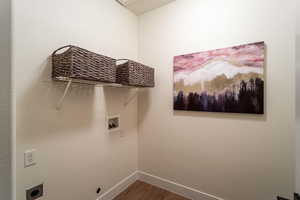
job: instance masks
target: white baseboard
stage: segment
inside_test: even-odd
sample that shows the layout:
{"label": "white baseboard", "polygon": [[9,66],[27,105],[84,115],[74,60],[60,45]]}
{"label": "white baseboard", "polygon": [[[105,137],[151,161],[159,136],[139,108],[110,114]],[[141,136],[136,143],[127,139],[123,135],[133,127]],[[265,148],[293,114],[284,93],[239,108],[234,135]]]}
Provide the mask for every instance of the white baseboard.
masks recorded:
{"label": "white baseboard", "polygon": [[224,200],[224,199],[214,196],[186,186],[159,177],[143,172],[139,171],[139,180],[140,180],[149,184],[156,186],[174,193],[182,196],[189,199],[196,200]]}
{"label": "white baseboard", "polygon": [[106,192],[100,196],[97,200],[112,200],[126,189],[132,184],[136,181],[139,180],[158,187],[164,189],[182,196],[192,200],[225,200],[223,199],[210,194],[205,193],[200,191],[180,184],[149,174],[145,172],[139,171],[137,171],[132,174],[121,181]]}
{"label": "white baseboard", "polygon": [[125,190],[132,184],[138,180],[139,176],[138,171],[135,172],[129,176],[122,180],[106,192],[100,196],[97,200],[112,200],[121,193]]}

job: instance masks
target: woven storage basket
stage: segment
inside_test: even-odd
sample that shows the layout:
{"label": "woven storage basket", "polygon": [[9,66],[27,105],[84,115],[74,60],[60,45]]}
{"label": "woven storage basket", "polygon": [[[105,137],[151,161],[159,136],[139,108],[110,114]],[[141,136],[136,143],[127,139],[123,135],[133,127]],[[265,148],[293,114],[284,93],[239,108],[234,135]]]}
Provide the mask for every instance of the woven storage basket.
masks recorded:
{"label": "woven storage basket", "polygon": [[136,62],[131,60],[124,59],[116,60],[118,61],[126,61],[125,63],[117,65],[117,83],[124,85],[140,87],[153,87],[155,86],[154,75],[154,69],[145,65]]}
{"label": "woven storage basket", "polygon": [[[105,82],[110,83],[116,83],[116,60],[112,58],[94,53],[76,46],[69,45],[60,48],[53,52],[52,57],[53,70],[52,73],[52,78],[56,80],[60,80],[62,78],[68,78],[84,80],[93,81]],[[64,49],[68,49],[62,53],[58,54],[57,52]]]}

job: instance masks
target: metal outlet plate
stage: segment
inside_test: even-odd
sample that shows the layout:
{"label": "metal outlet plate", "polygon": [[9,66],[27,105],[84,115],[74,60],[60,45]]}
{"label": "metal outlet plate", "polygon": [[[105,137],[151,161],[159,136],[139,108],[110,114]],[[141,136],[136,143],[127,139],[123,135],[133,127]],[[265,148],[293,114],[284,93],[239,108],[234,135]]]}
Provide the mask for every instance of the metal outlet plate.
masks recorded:
{"label": "metal outlet plate", "polygon": [[26,200],[35,200],[43,196],[43,184],[41,184],[39,185],[34,187],[30,189],[26,190]]}

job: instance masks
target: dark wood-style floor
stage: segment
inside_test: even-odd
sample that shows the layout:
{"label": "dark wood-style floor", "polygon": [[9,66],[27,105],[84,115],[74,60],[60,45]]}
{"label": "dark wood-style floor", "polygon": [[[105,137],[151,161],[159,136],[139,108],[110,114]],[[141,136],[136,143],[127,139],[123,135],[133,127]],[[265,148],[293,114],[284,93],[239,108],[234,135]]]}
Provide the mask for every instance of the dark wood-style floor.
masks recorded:
{"label": "dark wood-style floor", "polygon": [[139,181],[137,181],[133,184],[118,196],[113,200],[190,200],[176,194],[169,192],[165,190],[146,183]]}

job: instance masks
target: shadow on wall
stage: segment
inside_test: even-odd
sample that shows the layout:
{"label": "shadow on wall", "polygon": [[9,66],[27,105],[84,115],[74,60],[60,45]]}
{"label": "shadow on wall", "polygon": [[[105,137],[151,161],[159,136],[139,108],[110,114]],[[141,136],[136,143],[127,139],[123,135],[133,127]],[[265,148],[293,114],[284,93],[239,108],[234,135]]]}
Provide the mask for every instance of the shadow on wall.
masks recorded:
{"label": "shadow on wall", "polygon": [[208,112],[204,112],[186,111],[173,111],[173,114],[176,116],[180,116],[199,117],[209,118],[226,119],[230,119],[247,120],[262,121],[266,121],[267,119],[266,114],[262,115],[253,114],[249,114],[231,113],[226,113]]}
{"label": "shadow on wall", "polygon": [[[29,77],[33,80],[29,86],[18,100],[17,105],[17,115],[18,131],[21,133],[17,135],[24,141],[34,138],[43,137],[43,141],[47,137],[53,137],[59,133],[59,135],[74,134],[78,134],[78,132],[82,132],[85,134],[89,134],[88,128],[91,128],[97,124],[97,128],[104,128],[101,132],[106,133],[104,124],[106,123],[106,116],[109,115],[121,114],[133,106],[134,99],[126,108],[123,103],[124,101],[130,93],[129,89],[119,88],[108,88],[96,87],[92,85],[79,84],[73,83],[64,101],[60,110],[56,110],[57,103],[63,94],[67,83],[52,81],[51,76],[52,67],[51,56],[40,65],[38,69],[32,77]],[[125,123],[129,120],[125,119],[123,124],[125,129],[129,128],[131,129],[135,127],[128,127],[130,123]]]}
{"label": "shadow on wall", "polygon": [[[119,131],[133,132],[136,128],[137,123],[132,123],[132,118],[128,117],[129,116],[131,112],[135,112],[136,108],[136,103],[137,99],[135,98],[131,99],[131,100],[126,106],[125,104],[128,99],[133,95],[134,95],[134,91],[128,88],[106,87],[104,87],[103,91],[105,103],[106,111],[106,116],[109,116],[120,115],[121,126],[121,130]],[[137,113],[132,113],[133,115],[137,115]]]}
{"label": "shadow on wall", "polygon": [[[138,97],[138,124],[140,124],[144,122],[145,117],[147,114],[149,110],[150,105],[150,101],[151,91],[154,89],[154,90],[157,88],[150,89],[152,88],[148,89],[146,89],[139,92]],[[157,87],[156,85],[155,87]]]}
{"label": "shadow on wall", "polygon": [[17,116],[18,128],[22,133],[17,136],[25,140],[27,138],[31,139],[33,138],[28,136],[48,135],[47,136],[57,133],[71,133],[75,130],[90,126],[93,115],[95,91],[93,87],[85,85],[72,85],[60,111],[56,110],[56,106],[65,89],[66,83],[52,81],[51,76],[51,59],[47,58],[39,67],[37,72],[33,76],[33,81],[18,100],[17,105]]}

